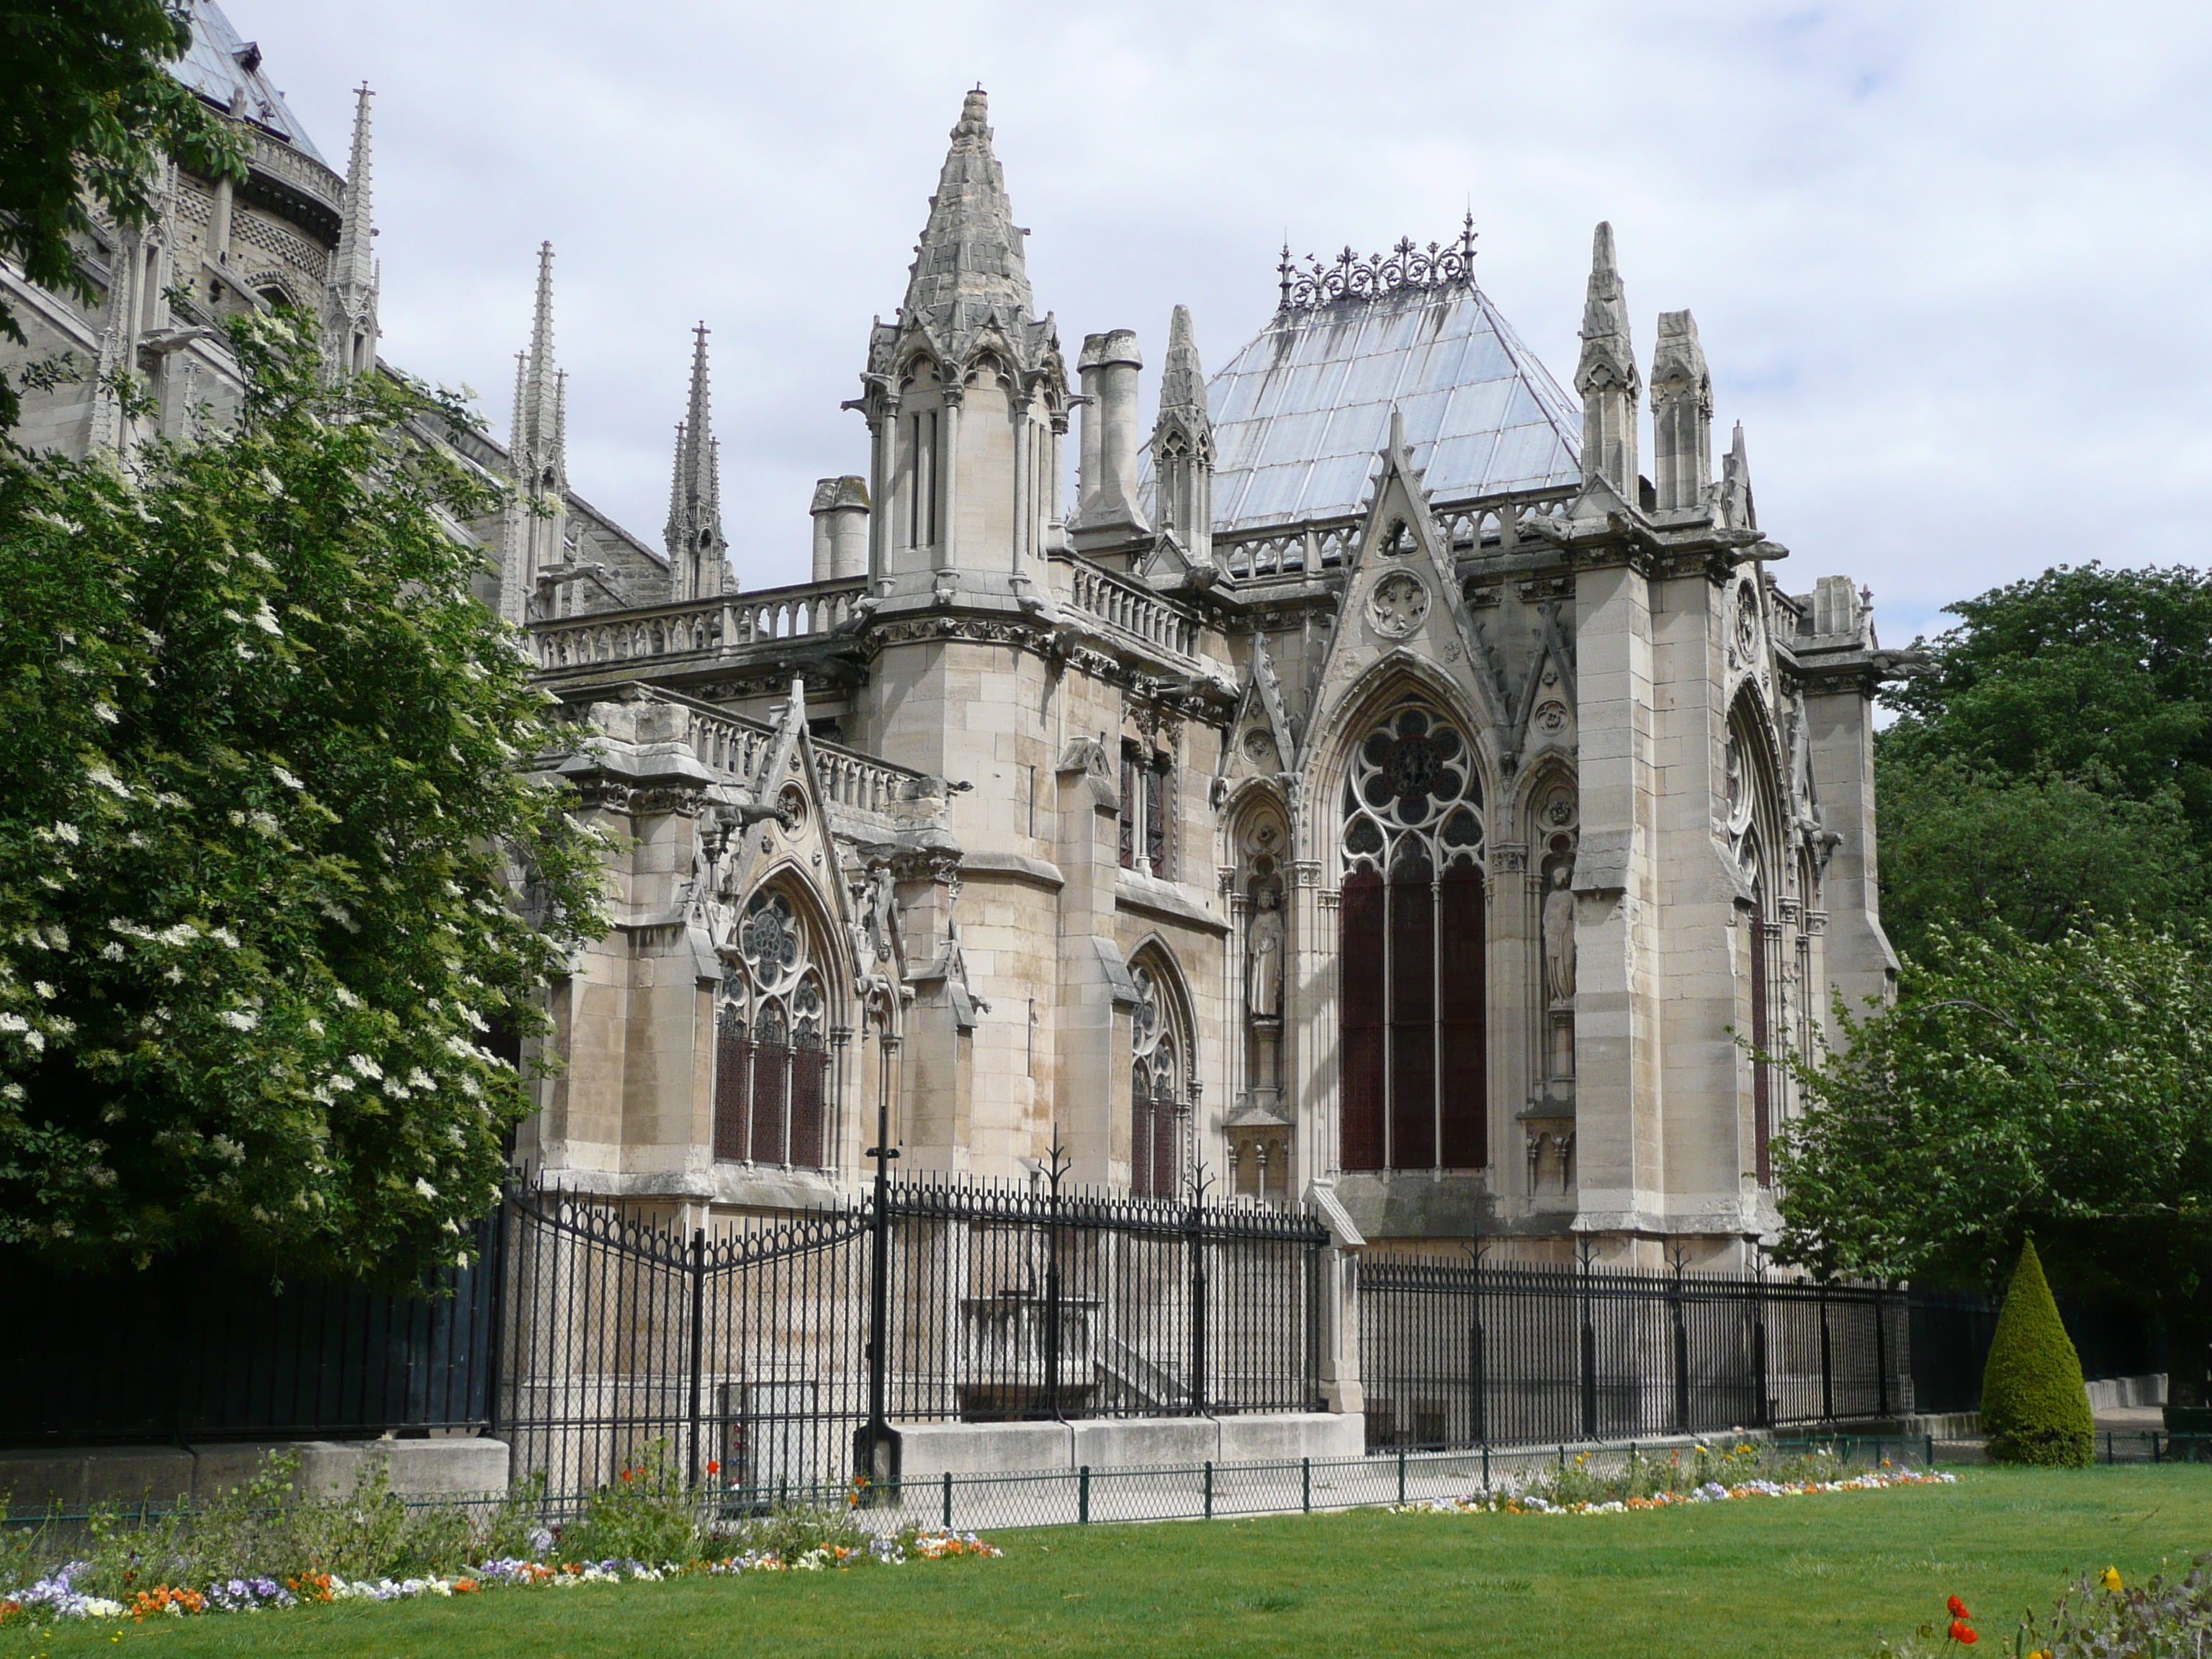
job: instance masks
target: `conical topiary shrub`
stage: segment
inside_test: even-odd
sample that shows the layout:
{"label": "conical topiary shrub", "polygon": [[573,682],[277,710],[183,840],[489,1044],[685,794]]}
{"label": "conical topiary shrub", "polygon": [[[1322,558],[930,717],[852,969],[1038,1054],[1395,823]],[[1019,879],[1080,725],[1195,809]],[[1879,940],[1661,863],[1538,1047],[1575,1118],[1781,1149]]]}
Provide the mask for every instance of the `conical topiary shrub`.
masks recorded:
{"label": "conical topiary shrub", "polygon": [[2078,1355],[2063,1327],[2031,1239],[2027,1240],[2000,1315],[1985,1368],[1980,1419],[1992,1462],[2060,1467],[2087,1467],[2094,1458],[2094,1425]]}

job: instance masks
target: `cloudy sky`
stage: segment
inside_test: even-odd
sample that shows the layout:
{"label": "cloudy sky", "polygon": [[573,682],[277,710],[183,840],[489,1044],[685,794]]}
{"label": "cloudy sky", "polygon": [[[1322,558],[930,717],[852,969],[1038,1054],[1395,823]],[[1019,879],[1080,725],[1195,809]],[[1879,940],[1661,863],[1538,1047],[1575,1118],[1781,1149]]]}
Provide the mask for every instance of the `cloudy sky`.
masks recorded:
{"label": "cloudy sky", "polygon": [[1155,374],[1172,305],[1192,306],[1202,352],[1217,367],[1267,320],[1280,241],[1301,253],[1449,238],[1470,205],[1480,234],[1480,280],[1558,377],[1570,375],[1593,222],[1612,220],[1643,353],[1660,309],[1693,308],[1715,376],[1718,421],[1745,422],[1764,527],[1791,548],[1790,585],[1846,571],[1874,587],[1890,641],[1935,624],[1944,603],[2062,561],[2205,564],[2212,490],[2212,8],[2153,3],[1790,5],[1400,0],[1388,8],[1296,0],[1050,4],[533,0],[224,0],[319,146],[342,166],[354,83],[376,88],[376,188],[386,357],[430,378],[474,386],[501,432],[540,240],[557,248],[556,349],[570,376],[571,479],[583,495],[657,543],[694,322],[709,324],[732,559],[748,588],[805,579],[811,481],[866,466],[863,427],[849,411],[871,316],[893,312],[963,89],[984,84],[1036,289],[1071,351],[1085,331],[1135,327]]}

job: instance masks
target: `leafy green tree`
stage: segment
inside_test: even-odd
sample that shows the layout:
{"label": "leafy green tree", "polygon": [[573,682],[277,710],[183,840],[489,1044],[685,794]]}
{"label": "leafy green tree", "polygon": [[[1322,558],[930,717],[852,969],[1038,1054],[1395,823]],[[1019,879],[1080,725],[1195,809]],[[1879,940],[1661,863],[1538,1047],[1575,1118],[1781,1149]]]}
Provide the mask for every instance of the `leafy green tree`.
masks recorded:
{"label": "leafy green tree", "polygon": [[[169,157],[205,176],[245,176],[241,137],[167,71],[191,45],[190,9],[179,0],[12,0],[0,10],[0,254],[17,262],[32,283],[90,302],[98,292],[80,260],[76,240],[90,230],[94,204],[118,224],[141,227],[155,216],[149,189],[161,158]],[[14,428],[18,414],[18,392],[0,376],[0,434]],[[24,344],[22,330],[5,301],[0,300],[0,336]]]}
{"label": "leafy green tree", "polygon": [[487,1033],[544,1030],[538,994],[576,939],[599,933],[601,841],[568,816],[566,794],[526,766],[545,746],[545,708],[512,632],[471,595],[481,559],[453,528],[495,505],[495,491],[416,434],[462,410],[375,376],[325,387],[311,332],[296,320],[245,319],[232,331],[250,386],[235,428],[201,443],[151,447],[125,472],[109,460],[15,456],[0,471],[0,1237],[63,1258],[144,1258],[189,1238],[222,1235],[289,1268],[404,1273],[459,1258],[501,1177],[504,1136],[526,1109],[526,1085]]}
{"label": "leafy green tree", "polygon": [[2145,802],[2100,791],[2077,779],[2056,775],[2016,777],[1948,759],[1923,763],[1884,756],[1879,764],[1882,923],[1894,947],[1910,963],[1923,960],[1941,927],[1980,928],[1992,916],[2027,939],[2047,943],[2093,916],[2160,921],[2203,914],[2207,898],[2206,872],[2177,793],[2168,791]]}
{"label": "leafy green tree", "polygon": [[1985,1366],[1980,1413],[1992,1461],[2060,1467],[2087,1467],[2093,1459],[2094,1426],[2078,1355],[2064,1328],[2031,1238],[2026,1239],[2003,1303]]}
{"label": "leafy green tree", "polygon": [[1978,1278],[1988,1284],[2031,1231],[2060,1280],[2091,1295],[2119,1290],[2163,1309],[2172,1339],[2170,1399],[2182,1407],[2207,1404],[2207,1353],[2212,1353],[2212,964],[2185,939],[2144,927],[2091,923],[2045,942],[2025,939],[1997,921],[1984,934],[1933,931],[1916,981],[1896,1006],[1857,1014],[1839,1007],[1840,1042],[1808,1063],[1785,1056],[1808,1105],[1779,1143],[1780,1258],[1827,1273],[1885,1279]]}

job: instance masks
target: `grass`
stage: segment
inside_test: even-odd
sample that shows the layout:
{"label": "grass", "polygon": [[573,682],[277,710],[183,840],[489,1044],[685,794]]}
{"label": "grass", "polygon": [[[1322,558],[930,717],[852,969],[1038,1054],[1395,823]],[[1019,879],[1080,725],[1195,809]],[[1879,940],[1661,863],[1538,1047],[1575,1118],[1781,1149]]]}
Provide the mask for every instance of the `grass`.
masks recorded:
{"label": "grass", "polygon": [[1971,1468],[1955,1486],[1733,1503],[1649,1514],[1583,1516],[1345,1515],[1006,1533],[1004,1559],[915,1564],[901,1568],[602,1588],[126,1625],[64,1626],[51,1637],[0,1636],[0,1655],[130,1654],[142,1659],[217,1653],[356,1659],[671,1659],[761,1652],[781,1659],[994,1659],[1037,1655],[1145,1659],[1146,1656],[1577,1656],[1577,1659],[1693,1655],[1698,1659],[1863,1659],[1881,1636],[1901,1637],[1939,1616],[1946,1595],[1965,1597],[1991,1651],[2008,1654],[2020,1612],[2047,1608],[2070,1576],[2112,1564],[2130,1581],[2212,1544],[2212,1467],[2118,1466],[2071,1472]]}

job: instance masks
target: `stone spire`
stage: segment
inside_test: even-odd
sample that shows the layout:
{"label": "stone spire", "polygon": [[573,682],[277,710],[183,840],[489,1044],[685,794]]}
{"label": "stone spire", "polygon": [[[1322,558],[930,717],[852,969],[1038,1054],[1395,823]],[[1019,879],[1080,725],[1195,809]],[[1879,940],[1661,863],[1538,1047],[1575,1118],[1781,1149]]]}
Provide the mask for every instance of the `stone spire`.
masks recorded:
{"label": "stone spire", "polygon": [[1582,346],[1575,384],[1583,403],[1584,428],[1582,464],[1585,483],[1602,479],[1626,504],[1637,505],[1638,492],[1637,405],[1641,386],[1634,355],[1624,289],[1616,266],[1613,233],[1609,222],[1600,222],[1595,232],[1593,261],[1581,334]]}
{"label": "stone spire", "polygon": [[371,90],[365,83],[358,89],[350,156],[341,204],[341,227],[337,246],[328,267],[323,318],[325,352],[335,373],[364,373],[374,368],[379,332],[377,310],[380,276],[373,246],[371,123]]}
{"label": "stone spire", "polygon": [[966,94],[909,276],[901,322],[928,327],[958,357],[957,343],[994,317],[1009,334],[1030,318],[1034,300],[1025,270],[1022,231],[1014,225],[1000,164],[993,152],[986,93],[979,87]]}
{"label": "stone spire", "polygon": [[726,543],[720,519],[718,445],[712,434],[707,327],[702,321],[695,330],[695,349],[686,419],[678,426],[670,512],[664,535],[671,560],[671,599],[678,602],[710,597],[722,591]]}
{"label": "stone spire", "polygon": [[552,319],[552,246],[541,244],[531,346],[519,359],[508,454],[514,489],[505,517],[501,614],[518,624],[532,619],[538,575],[566,560],[565,377],[554,362]]}
{"label": "stone spire", "polygon": [[1662,512],[1692,510],[1704,506],[1711,481],[1711,385],[1692,313],[1686,310],[1660,313],[1650,391],[1655,439],[1653,465],[1656,510]]}
{"label": "stone spire", "polygon": [[1156,517],[1161,529],[1174,532],[1194,567],[1211,562],[1211,484],[1214,458],[1214,441],[1203,374],[1188,308],[1178,304],[1172,313],[1160,394],[1160,404],[1152,442],[1157,485]]}
{"label": "stone spire", "polygon": [[1724,528],[1756,530],[1757,522],[1742,425],[1739,421],[1734,426],[1730,447],[1723,460],[1718,505],[1719,520]]}

